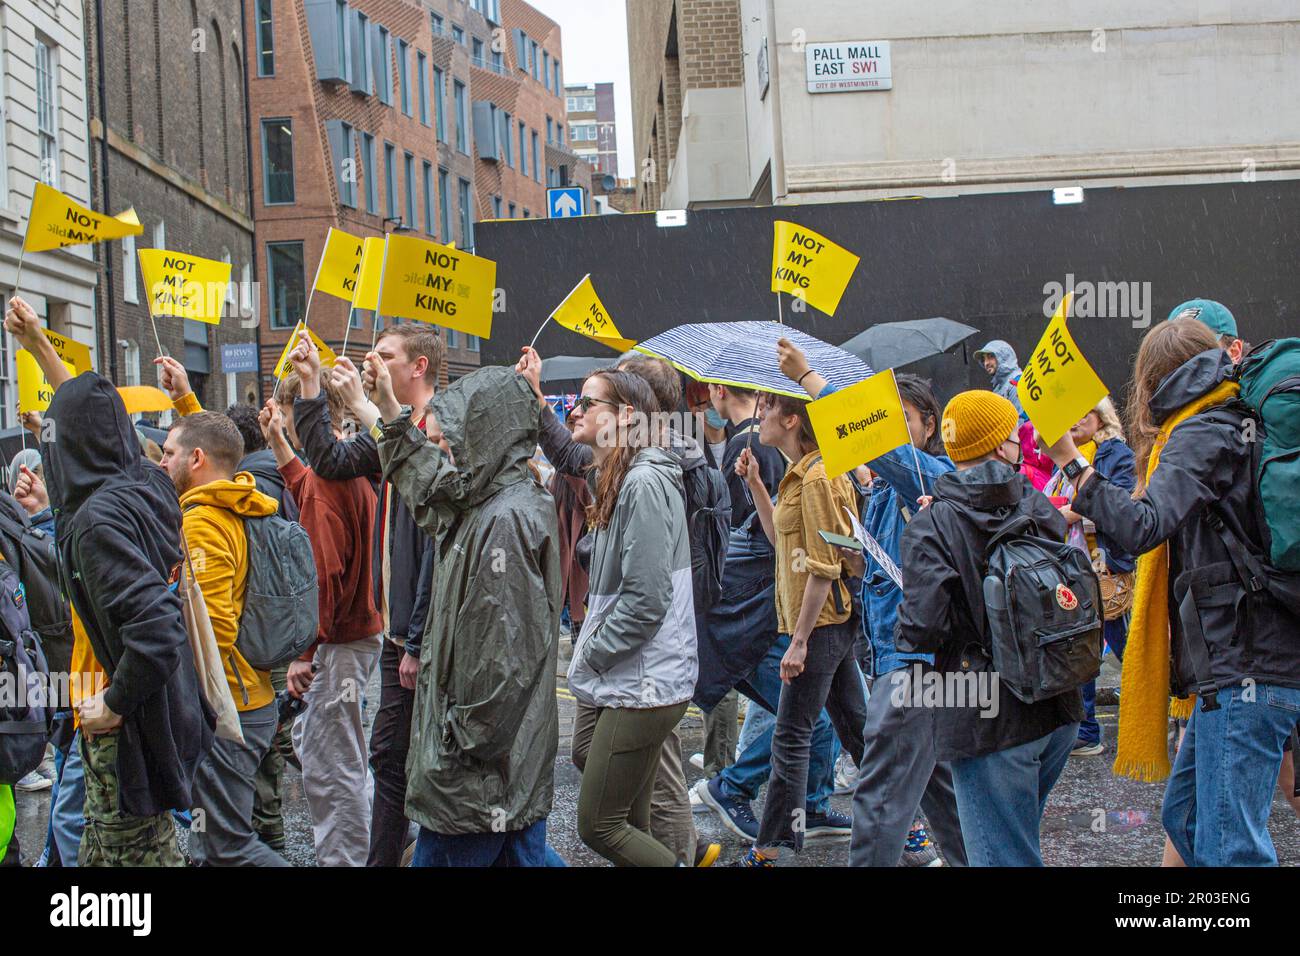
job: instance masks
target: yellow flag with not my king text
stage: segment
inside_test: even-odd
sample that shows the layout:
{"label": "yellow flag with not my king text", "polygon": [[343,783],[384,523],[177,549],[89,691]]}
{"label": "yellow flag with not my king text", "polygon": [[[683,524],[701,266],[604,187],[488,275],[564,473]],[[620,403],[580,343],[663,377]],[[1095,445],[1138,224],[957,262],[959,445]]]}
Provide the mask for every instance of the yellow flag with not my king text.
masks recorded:
{"label": "yellow flag with not my king text", "polygon": [[1024,411],[1045,443],[1050,445],[1061,439],[1067,431],[1109,394],[1109,390],[1087,361],[1068,329],[1067,320],[1073,296],[1067,294],[1049,324],[1042,338],[1024,366],[1016,389]]}
{"label": "yellow flag with not my king text", "polygon": [[635,340],[623,339],[605,307],[595,292],[589,273],[549,317],[560,325],[621,353],[630,350],[637,344]]}
{"label": "yellow flag with not my king text", "polygon": [[[274,375],[277,380],[294,369],[289,356],[298,343],[298,334],[304,327],[300,321],[295,327],[277,363]],[[318,351],[322,368],[333,368],[338,355],[318,336],[314,330],[308,327],[307,331]]]}
{"label": "yellow flag with not my king text", "polygon": [[367,236],[364,240],[359,276],[352,304],[353,309],[374,311],[378,309],[378,304],[383,265],[385,243],[383,238]]}
{"label": "yellow flag with not my king text", "polygon": [[771,291],[788,293],[807,302],[827,315],[833,316],[860,261],[860,257],[819,234],[792,222],[777,220],[774,225],[774,242]]}
{"label": "yellow flag with not my king text", "polygon": [[140,234],[144,231],[132,207],[114,217],[88,209],[46,184],[38,182],[35,186],[23,248],[27,251],[43,251],[74,245],[99,242]]}
{"label": "yellow flag with not my king text", "polygon": [[220,322],[225,307],[231,272],[231,264],[161,249],[141,249],[138,254],[150,311],[153,316],[169,315],[216,324]]}
{"label": "yellow flag with not my king text", "polygon": [[314,284],[315,290],[351,303],[355,295],[361,270],[363,243],[361,239],[341,230],[331,227],[328,232]]}
{"label": "yellow flag with not my king text", "polygon": [[486,339],[490,337],[496,288],[496,262],[412,236],[388,235],[385,255],[380,299],[378,311],[385,316],[398,317],[434,324]]}

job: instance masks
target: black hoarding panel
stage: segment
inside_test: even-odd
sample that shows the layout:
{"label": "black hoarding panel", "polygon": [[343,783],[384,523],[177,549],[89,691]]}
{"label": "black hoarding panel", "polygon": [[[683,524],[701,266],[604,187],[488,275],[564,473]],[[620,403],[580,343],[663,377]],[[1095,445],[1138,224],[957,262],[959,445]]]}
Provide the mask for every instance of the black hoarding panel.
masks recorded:
{"label": "black hoarding panel", "polygon": [[[1300,253],[1300,181],[1262,181],[1247,183],[1086,189],[1083,204],[1054,206],[1050,190],[932,199],[691,211],[685,227],[659,228],[654,214],[484,223],[478,227],[478,254],[496,260],[507,311],[496,316],[492,338],[482,346],[484,363],[513,362],[553,308],[587,272],[625,338],[643,339],[681,322],[777,319],[777,299],[769,290],[774,219],[788,219],[825,235],[863,258],[834,319],[811,309],[798,313],[784,296],[786,323],[838,345],[875,323],[944,315],[982,330],[953,359],[933,364],[940,391],[950,394],[962,385],[988,382],[977,364],[962,358],[991,338],[1007,339],[1023,359],[1044,330],[1052,287],[1073,282],[1079,299],[1072,330],[1102,377],[1121,399],[1144,330],[1185,299],[1205,297],[1221,300],[1235,313],[1244,338],[1255,342],[1300,331],[1296,276]],[[537,341],[541,354],[598,355],[602,347],[552,323]]]}

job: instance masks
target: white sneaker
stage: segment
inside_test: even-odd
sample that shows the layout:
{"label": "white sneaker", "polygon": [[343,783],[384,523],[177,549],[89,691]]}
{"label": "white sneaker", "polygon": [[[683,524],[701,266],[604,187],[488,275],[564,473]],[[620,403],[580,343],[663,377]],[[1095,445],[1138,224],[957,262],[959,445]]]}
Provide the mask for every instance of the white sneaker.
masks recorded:
{"label": "white sneaker", "polygon": [[852,793],[856,787],[858,772],[858,768],[854,763],[850,754],[842,752],[836,763],[834,779],[834,794],[839,795],[847,795]]}
{"label": "white sneaker", "polygon": [[704,804],[699,795],[695,786],[688,788],[688,795],[692,813],[707,813],[710,808]]}
{"label": "white sneaker", "polygon": [[27,774],[14,784],[14,789],[18,791],[31,792],[36,792],[50,789],[53,784],[52,778],[42,775],[38,769]]}
{"label": "white sneaker", "polygon": [[690,764],[697,769],[703,771],[705,764],[704,755],[701,753],[693,753],[689,759]]}

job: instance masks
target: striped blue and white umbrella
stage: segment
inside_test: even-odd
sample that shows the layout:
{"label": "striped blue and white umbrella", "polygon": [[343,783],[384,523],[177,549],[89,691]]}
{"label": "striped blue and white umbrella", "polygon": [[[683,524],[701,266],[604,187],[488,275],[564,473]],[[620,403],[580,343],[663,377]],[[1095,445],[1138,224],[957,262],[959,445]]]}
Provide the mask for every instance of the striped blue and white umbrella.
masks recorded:
{"label": "striped blue and white umbrella", "polygon": [[772,320],[691,324],[676,327],[642,342],[636,347],[637,351],[663,359],[697,381],[758,390],[807,399],[807,393],[779,370],[777,355],[777,340],[785,337],[804,351],[811,367],[839,389],[845,388],[871,376],[873,370],[856,355]]}

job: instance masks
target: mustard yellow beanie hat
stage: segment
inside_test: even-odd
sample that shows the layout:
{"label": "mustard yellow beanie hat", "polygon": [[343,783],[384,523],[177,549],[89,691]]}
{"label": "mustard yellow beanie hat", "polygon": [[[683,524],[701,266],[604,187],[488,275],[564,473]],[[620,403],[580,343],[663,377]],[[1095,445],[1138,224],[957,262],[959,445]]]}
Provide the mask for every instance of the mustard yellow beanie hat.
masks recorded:
{"label": "mustard yellow beanie hat", "polygon": [[944,409],[941,434],[949,458],[955,462],[966,462],[981,458],[991,453],[1010,437],[1017,427],[1019,416],[1013,404],[1005,398],[987,390],[972,390],[957,394]]}

